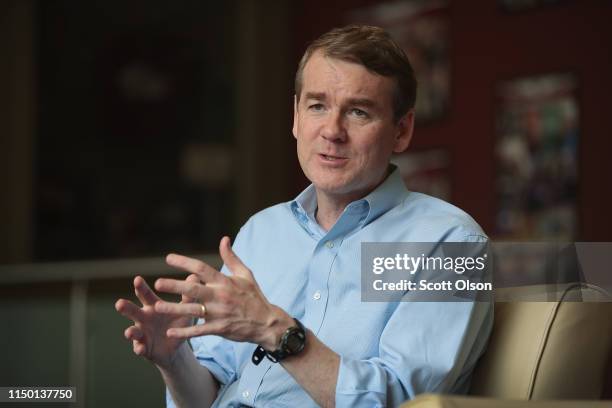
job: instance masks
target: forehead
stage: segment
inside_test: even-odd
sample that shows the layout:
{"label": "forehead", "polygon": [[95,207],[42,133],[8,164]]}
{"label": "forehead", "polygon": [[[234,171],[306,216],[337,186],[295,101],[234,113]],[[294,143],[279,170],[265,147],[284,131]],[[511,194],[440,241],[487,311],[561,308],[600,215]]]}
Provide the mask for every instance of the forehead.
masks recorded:
{"label": "forehead", "polygon": [[367,98],[374,100],[384,105],[390,104],[393,90],[395,84],[392,78],[382,76],[368,70],[361,64],[326,56],[320,51],[316,51],[307,62],[303,72],[301,93],[316,93],[333,94],[338,97]]}

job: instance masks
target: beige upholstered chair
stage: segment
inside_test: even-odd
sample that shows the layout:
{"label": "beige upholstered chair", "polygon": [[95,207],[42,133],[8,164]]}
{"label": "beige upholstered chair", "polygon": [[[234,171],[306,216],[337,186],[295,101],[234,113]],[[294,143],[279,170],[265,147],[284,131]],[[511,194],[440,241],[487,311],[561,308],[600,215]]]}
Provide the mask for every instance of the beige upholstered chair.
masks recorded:
{"label": "beige upholstered chair", "polygon": [[496,292],[495,317],[492,335],[487,349],[476,367],[469,396],[424,395],[404,404],[401,408],[428,407],[506,407],[510,408],[527,407],[541,408],[548,407],[612,407],[612,401],[594,401],[601,399],[606,379],[610,375],[612,356],[612,301],[604,291],[592,285],[576,284],[566,284],[562,287],[548,285],[514,288]]}

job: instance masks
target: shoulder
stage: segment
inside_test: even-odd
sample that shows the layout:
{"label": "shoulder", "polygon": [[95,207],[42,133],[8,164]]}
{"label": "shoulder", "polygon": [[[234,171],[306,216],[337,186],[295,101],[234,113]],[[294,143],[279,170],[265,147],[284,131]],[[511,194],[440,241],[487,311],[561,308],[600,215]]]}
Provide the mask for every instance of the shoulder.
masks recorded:
{"label": "shoulder", "polygon": [[291,202],[284,202],[264,209],[251,216],[242,226],[236,238],[236,243],[240,246],[241,243],[253,243],[253,241],[264,241],[270,239],[272,240],[284,231],[294,231],[298,225],[291,209]]}
{"label": "shoulder", "polygon": [[482,241],[488,239],[480,225],[467,213],[458,207],[443,200],[419,192],[409,192],[401,204],[392,211],[392,217],[403,220],[402,225],[408,230],[421,236],[423,241],[429,240],[444,241]]}
{"label": "shoulder", "polygon": [[232,247],[234,251],[241,259],[246,264],[252,266],[263,259],[262,255],[269,253],[270,247],[278,244],[278,237],[283,235],[285,230],[295,229],[295,221],[290,207],[290,203],[282,203],[266,208],[252,215],[241,227],[234,239]]}
{"label": "shoulder", "polygon": [[291,202],[283,202],[261,210],[251,216],[240,230],[255,228],[268,228],[273,226],[277,226],[281,223],[285,223],[294,217],[291,207]]}

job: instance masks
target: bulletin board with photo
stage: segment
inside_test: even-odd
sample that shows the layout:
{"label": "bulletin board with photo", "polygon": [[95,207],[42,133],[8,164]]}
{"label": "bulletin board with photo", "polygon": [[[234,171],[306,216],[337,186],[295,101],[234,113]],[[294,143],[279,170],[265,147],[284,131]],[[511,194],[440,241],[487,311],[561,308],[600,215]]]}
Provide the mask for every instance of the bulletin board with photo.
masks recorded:
{"label": "bulletin board with photo", "polygon": [[541,239],[570,240],[575,238],[578,224],[577,209],[579,126],[579,105],[577,96],[578,84],[574,75],[567,73],[552,73],[502,81],[497,88],[498,107],[495,154],[497,163],[496,186],[497,201],[496,230],[498,238],[511,239]]}

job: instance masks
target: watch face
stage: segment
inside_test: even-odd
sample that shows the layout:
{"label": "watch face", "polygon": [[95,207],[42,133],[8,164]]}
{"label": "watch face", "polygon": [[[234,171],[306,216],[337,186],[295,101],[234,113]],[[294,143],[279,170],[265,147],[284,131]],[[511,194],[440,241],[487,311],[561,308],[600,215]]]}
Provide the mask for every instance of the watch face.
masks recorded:
{"label": "watch face", "polygon": [[286,346],[287,350],[290,354],[300,352],[304,346],[304,342],[305,338],[304,334],[298,331],[294,331],[287,336],[286,342]]}

